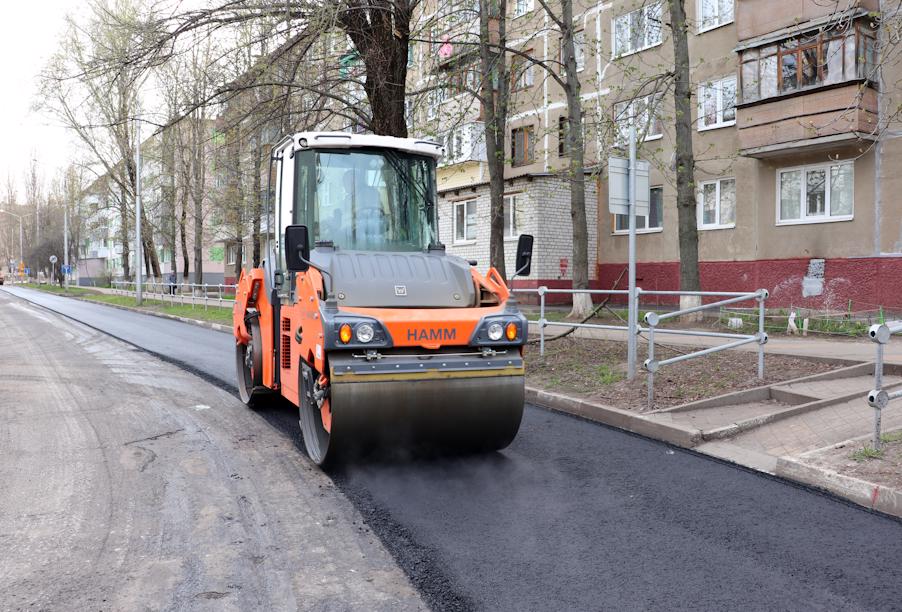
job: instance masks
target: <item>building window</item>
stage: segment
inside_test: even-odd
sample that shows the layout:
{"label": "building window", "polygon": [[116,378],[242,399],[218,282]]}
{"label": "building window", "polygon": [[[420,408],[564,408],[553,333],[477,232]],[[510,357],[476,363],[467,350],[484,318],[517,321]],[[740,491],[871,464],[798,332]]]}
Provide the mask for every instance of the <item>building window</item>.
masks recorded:
{"label": "building window", "polygon": [[532,125],[511,130],[511,148],[512,166],[528,165],[534,161],[534,131]]}
{"label": "building window", "polygon": [[853,162],[810,166],[782,170],[777,173],[778,207],[778,223],[812,223],[853,219]]}
{"label": "building window", "polygon": [[[643,231],[648,232],[661,230],[663,227],[663,187],[652,187],[649,192],[649,217],[637,215],[636,220],[636,225],[637,231]],[[629,216],[619,214],[615,216],[615,232],[628,232],[629,228]]]}
{"label": "building window", "polygon": [[452,163],[465,155],[464,147],[464,131],[468,127],[460,127],[448,132],[442,138],[445,149],[444,157],[446,161]]}
{"label": "building window", "polygon": [[504,238],[517,238],[519,234],[517,222],[517,205],[518,195],[509,195],[504,197],[503,202],[504,230]]}
{"label": "building window", "polygon": [[628,143],[630,124],[635,121],[638,142],[656,139],[662,137],[662,125],[659,113],[661,97],[659,93],[614,104],[614,120],[616,127],[616,140],[615,145],[621,148],[627,147]]}
{"label": "building window", "polygon": [[448,97],[448,89],[443,86],[438,86],[427,93],[427,119],[431,120],[436,119],[439,107]]}
{"label": "building window", "polygon": [[701,183],[699,191],[698,212],[698,229],[710,229],[735,227],[736,194],[735,187],[735,178],[725,178]]}
{"label": "building window", "polygon": [[731,76],[720,80],[706,83],[699,86],[698,93],[699,108],[698,119],[698,130],[702,130],[735,125],[736,113],[735,107],[736,97],[736,76]]}
{"label": "building window", "polygon": [[533,10],[534,6],[534,0],[515,0],[514,5],[514,17],[518,17],[524,15],[529,12]]}
{"label": "building window", "polygon": [[227,252],[227,262],[226,260],[227,265],[233,265],[237,262],[238,249],[238,245],[229,245]]}
{"label": "building window", "polygon": [[703,32],[734,21],[734,0],[699,0],[698,4],[699,24],[699,32]]}
{"label": "building window", "polygon": [[[515,91],[526,89],[534,85],[534,81],[533,72],[534,68],[532,64],[525,58],[519,56],[512,60],[510,77],[512,81],[512,90]],[[533,50],[528,50],[524,53],[530,54]]]}
{"label": "building window", "polygon": [[791,92],[859,79],[871,80],[876,62],[875,36],[873,30],[861,21],[850,25],[846,24],[784,40],[780,43],[742,51],[740,55],[742,101],[747,103]]}
{"label": "building window", "polygon": [[662,2],[654,2],[631,12],[618,16],[614,20],[614,57],[619,57],[640,51],[657,45],[662,42],[662,25],[661,20]]}
{"label": "building window", "polygon": [[[573,33],[574,50],[577,72],[583,71],[585,67],[585,34],[584,30],[580,30]],[[559,61],[561,66],[561,74],[566,76],[566,62],[564,42],[561,38],[559,47],[560,47]]]}
{"label": "building window", "polygon": [[477,219],[476,214],[477,200],[469,200],[467,201],[454,203],[454,243],[461,243],[471,242],[476,240],[476,227]]}

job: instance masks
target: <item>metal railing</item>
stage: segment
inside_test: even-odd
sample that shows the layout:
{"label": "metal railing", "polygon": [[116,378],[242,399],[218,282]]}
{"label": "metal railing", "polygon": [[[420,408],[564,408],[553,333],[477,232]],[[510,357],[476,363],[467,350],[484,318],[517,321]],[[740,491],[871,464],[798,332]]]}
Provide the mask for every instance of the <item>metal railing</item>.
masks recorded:
{"label": "metal railing", "polygon": [[[236,284],[218,284],[172,283],[150,280],[142,282],[142,292],[145,296],[165,303],[191,305],[193,308],[201,304],[206,310],[211,303],[221,307],[232,304],[237,288]],[[124,295],[134,295],[136,282],[131,281],[112,281],[112,287],[115,294]]]}
{"label": "metal railing", "polygon": [[[654,405],[654,375],[661,367],[758,342],[758,379],[765,379],[764,345],[767,341],[767,335],[764,330],[764,320],[765,302],[769,296],[767,290],[761,289],[754,292],[652,291],[636,288],[637,301],[642,296],[689,296],[726,298],[717,301],[689,308],[664,313],[648,312],[645,316],[646,327],[637,324],[635,334],[648,333],[648,357],[644,363],[648,376],[648,405],[650,410]],[[747,301],[758,301],[758,333],[750,334],[657,328],[661,322],[694,313]],[[629,325],[616,325],[551,321],[546,319],[546,294],[576,294],[629,296],[629,290],[601,290],[551,289],[541,286],[536,289],[515,289],[514,293],[539,295],[539,319],[530,321],[539,326],[539,352],[543,357],[545,352],[545,327],[579,328],[621,331],[631,334]],[[662,360],[655,360],[655,334],[663,334],[698,337],[731,339],[731,342]],[[630,371],[634,371],[634,364],[628,364]]]}
{"label": "metal railing", "polygon": [[881,444],[882,410],[888,406],[891,401],[902,398],[902,389],[890,392],[886,391],[883,387],[884,356],[885,348],[894,334],[902,333],[902,321],[893,321],[871,326],[869,330],[869,337],[877,345],[874,376],[874,388],[867,394],[867,402],[875,411],[873,450],[880,450]]}
{"label": "metal railing", "polygon": [[[764,346],[768,337],[764,330],[765,316],[765,302],[769,296],[768,290],[762,289],[750,293],[685,291],[687,292],[665,291],[639,291],[646,295],[659,295],[713,297],[727,298],[710,303],[662,314],[647,312],[644,319],[648,327],[639,329],[648,332],[648,357],[643,365],[648,373],[647,379],[648,409],[654,409],[654,380],[656,372],[663,366],[681,362],[754,343],[758,343],[758,363],[757,375],[759,380],[763,380],[765,376]],[[709,332],[698,330],[684,330],[658,329],[657,326],[663,321],[732,304],[752,300],[758,300],[758,332],[752,335],[721,332]],[[663,360],[655,359],[655,333],[731,339],[734,341]]]}

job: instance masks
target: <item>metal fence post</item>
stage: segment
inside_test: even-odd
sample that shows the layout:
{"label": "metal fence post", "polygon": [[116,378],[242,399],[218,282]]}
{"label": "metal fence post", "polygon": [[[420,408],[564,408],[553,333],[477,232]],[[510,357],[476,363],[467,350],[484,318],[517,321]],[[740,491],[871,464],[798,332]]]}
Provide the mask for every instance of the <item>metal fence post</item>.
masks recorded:
{"label": "metal fence post", "polygon": [[766,293],[761,293],[758,298],[759,308],[759,318],[758,333],[759,337],[758,350],[758,380],[764,380],[765,376],[765,360],[764,353],[765,331],[765,305]]}
{"label": "metal fence post", "polygon": [[[653,369],[647,369],[647,396],[648,410],[654,410],[654,383],[655,375]],[[648,336],[648,363],[652,363],[654,361],[655,351],[654,341],[655,337],[655,325],[649,325]]]}
{"label": "metal fence post", "polygon": [[[877,348],[877,358],[875,366],[875,387],[878,392],[882,390],[883,380],[884,356],[884,351],[885,345],[881,341]],[[874,426],[873,449],[880,450],[881,446],[882,414],[882,410],[879,406],[875,406],[875,421]]]}
{"label": "metal fence post", "polygon": [[538,290],[540,299],[540,316],[539,323],[540,345],[540,356],[544,356],[545,344],[544,330],[545,328],[545,293],[548,287],[540,286]]}

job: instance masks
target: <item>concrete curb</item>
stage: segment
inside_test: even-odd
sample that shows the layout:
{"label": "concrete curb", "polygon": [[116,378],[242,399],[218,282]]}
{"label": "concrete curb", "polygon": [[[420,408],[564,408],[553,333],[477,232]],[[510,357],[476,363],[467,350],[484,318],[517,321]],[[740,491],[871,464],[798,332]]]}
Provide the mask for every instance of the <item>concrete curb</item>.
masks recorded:
{"label": "concrete curb", "polygon": [[882,486],[856,478],[840,474],[834,471],[815,467],[786,457],[780,457],[777,462],[775,475],[820,489],[849,500],[867,508],[902,518],[902,491]]}
{"label": "concrete curb", "polygon": [[172,315],[139,308],[107,303],[80,297],[62,295],[62,297],[105,306],[122,310],[135,312],[148,315],[177,321],[220,332],[231,334],[232,330],[231,326],[227,325]]}
{"label": "concrete curb", "polygon": [[538,405],[578,416],[662,441],[685,448],[691,448],[702,442],[702,432],[698,429],[663,423],[629,411],[593,403],[568,396],[526,386],[526,401]]}
{"label": "concrete curb", "polygon": [[813,487],[873,510],[902,518],[902,491],[897,490],[808,465],[790,458],[772,458],[767,455],[767,461],[762,461],[759,455],[725,443],[705,441],[701,430],[659,422],[629,411],[594,403],[565,395],[526,386],[526,402],[581,417],[688,449],[781,478]]}

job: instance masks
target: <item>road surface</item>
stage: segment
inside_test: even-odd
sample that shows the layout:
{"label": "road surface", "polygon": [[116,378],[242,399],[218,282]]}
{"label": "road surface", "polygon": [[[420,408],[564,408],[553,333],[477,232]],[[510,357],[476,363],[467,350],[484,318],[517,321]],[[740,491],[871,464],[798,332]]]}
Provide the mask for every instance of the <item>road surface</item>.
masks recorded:
{"label": "road surface", "polygon": [[[332,477],[404,570],[429,605],[436,609],[533,610],[556,609],[829,609],[834,610],[899,609],[902,603],[902,523],[808,490],[685,451],[565,415],[527,406],[521,432],[509,450],[483,457],[434,459],[398,459],[350,468]],[[196,371],[233,391],[233,353],[229,335],[162,319],[12,287],[7,291],[44,305]],[[301,454],[295,410],[283,406],[247,416],[267,422],[296,445],[288,452]]]}

